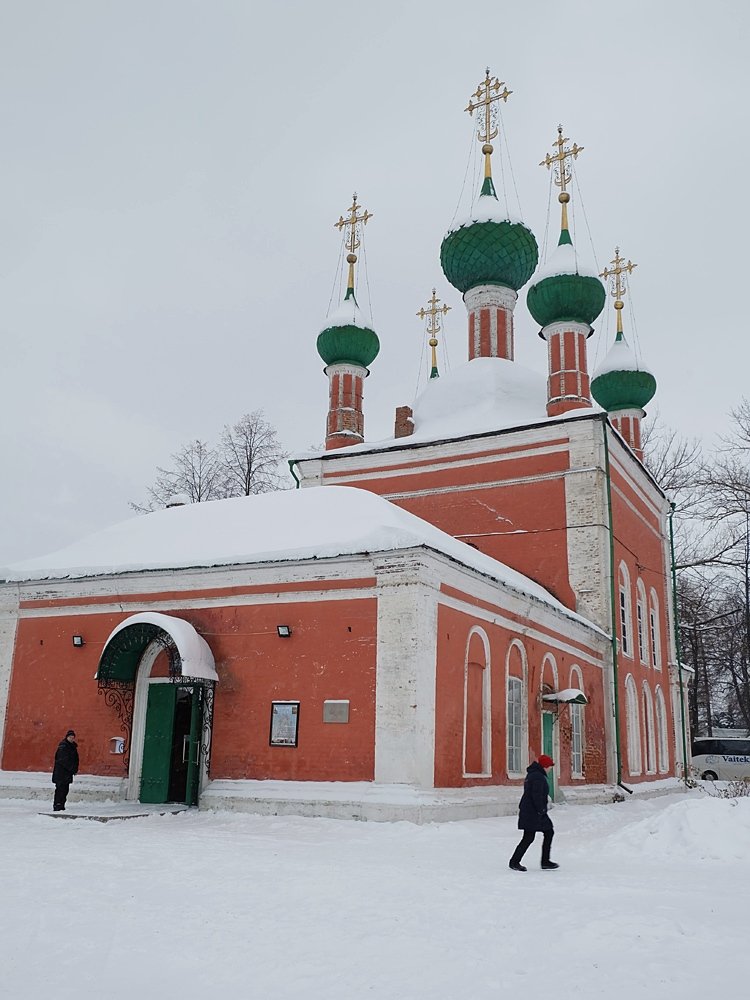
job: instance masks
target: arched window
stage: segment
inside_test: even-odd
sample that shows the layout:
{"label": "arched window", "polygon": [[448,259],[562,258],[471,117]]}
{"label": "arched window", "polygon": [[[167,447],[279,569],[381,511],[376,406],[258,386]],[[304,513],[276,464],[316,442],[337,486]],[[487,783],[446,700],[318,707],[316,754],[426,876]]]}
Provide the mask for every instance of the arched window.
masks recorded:
{"label": "arched window", "polygon": [[626,696],[627,753],[628,757],[628,768],[630,775],[635,776],[641,774],[641,744],[639,707],[637,689],[632,675],[628,675],[625,682]]}
{"label": "arched window", "polygon": [[618,575],[618,592],[620,635],[620,649],[624,656],[632,657],[632,603],[630,577],[625,563],[621,562]]}
{"label": "arched window", "polygon": [[661,666],[660,622],[658,598],[653,587],[650,591],[649,614],[650,646],[651,661],[654,668],[660,670]]}
{"label": "arched window", "polygon": [[488,637],[482,629],[474,627],[471,631],[468,639],[464,671],[463,761],[463,770],[464,776],[488,775],[491,771],[490,678],[490,649]]}
{"label": "arched window", "polygon": [[[571,778],[584,778],[584,705],[572,703],[569,705],[571,726]],[[571,667],[569,686],[583,691],[583,684],[581,674],[578,667]]]}
{"label": "arched window", "polygon": [[657,686],[655,694],[655,701],[657,734],[658,768],[661,773],[665,773],[669,771],[669,760],[668,737],[666,710],[665,701],[661,687]]}
{"label": "arched window", "polygon": [[647,774],[654,774],[656,771],[656,745],[655,732],[654,709],[652,696],[648,684],[644,682],[642,688],[642,694],[644,714],[645,734],[645,749],[646,753],[645,768]]}
{"label": "arched window", "polygon": [[636,588],[636,617],[638,650],[640,663],[648,665],[650,653],[648,646],[647,633],[647,607],[646,592],[642,580],[638,577]]}
{"label": "arched window", "polygon": [[526,694],[527,660],[524,648],[520,642],[514,640],[509,649],[506,662],[506,734],[507,768],[508,775],[515,777],[522,776],[524,772],[527,721]]}

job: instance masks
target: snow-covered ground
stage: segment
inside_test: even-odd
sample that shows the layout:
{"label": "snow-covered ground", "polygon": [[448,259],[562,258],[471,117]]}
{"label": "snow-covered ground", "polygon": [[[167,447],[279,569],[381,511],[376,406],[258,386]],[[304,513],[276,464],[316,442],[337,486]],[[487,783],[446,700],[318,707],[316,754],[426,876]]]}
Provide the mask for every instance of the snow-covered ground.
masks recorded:
{"label": "snow-covered ground", "polygon": [[649,1000],[656,998],[733,998],[749,995],[750,797],[733,802],[694,793],[616,805],[555,808],[557,872],[540,872],[538,842],[527,853],[528,873],[511,873],[506,863],[519,834],[512,818],[415,825],[194,812],[103,823],[38,815],[39,803],[0,801],[0,994],[10,1000],[174,998],[273,998],[483,1000],[487,998]]}

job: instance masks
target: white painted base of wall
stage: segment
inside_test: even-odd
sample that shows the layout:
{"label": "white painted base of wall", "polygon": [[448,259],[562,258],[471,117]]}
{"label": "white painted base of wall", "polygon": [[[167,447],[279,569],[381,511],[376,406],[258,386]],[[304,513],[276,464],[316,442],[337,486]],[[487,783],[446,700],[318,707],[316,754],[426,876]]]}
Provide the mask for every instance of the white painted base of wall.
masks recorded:
{"label": "white painted base of wall", "polygon": [[[54,794],[54,786],[51,780],[51,772],[20,772],[0,771],[0,799],[17,799],[48,800],[51,804]],[[127,788],[127,779],[121,778],[82,775],[76,776],[70,787],[67,802],[105,802],[110,801],[119,802],[125,800]]]}
{"label": "white painted base of wall", "polygon": [[[200,809],[267,815],[317,817],[381,822],[406,821],[418,824],[516,815],[522,789],[515,786],[424,790],[409,785],[360,782],[307,782],[240,780],[218,780],[209,782],[201,794]],[[685,788],[675,777],[631,785],[633,796],[611,785],[564,786],[558,789],[558,803],[568,805],[608,804],[638,798],[672,794]],[[111,802],[125,802],[127,783],[124,779],[84,776],[77,777],[71,788],[67,803],[101,803],[104,814]],[[54,788],[49,773],[0,772],[0,799],[52,800]]]}

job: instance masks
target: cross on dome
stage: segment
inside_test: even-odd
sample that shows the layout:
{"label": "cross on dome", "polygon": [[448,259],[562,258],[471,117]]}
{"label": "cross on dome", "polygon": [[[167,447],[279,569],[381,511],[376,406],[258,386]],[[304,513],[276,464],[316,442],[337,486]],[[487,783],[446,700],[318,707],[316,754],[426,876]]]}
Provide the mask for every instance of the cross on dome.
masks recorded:
{"label": "cross on dome", "polygon": [[358,259],[355,252],[361,245],[361,226],[365,225],[374,214],[365,209],[361,215],[356,214],[363,207],[357,203],[357,193],[353,192],[352,206],[347,210],[349,217],[345,219],[342,215],[334,227],[342,231],[345,227],[349,227],[349,232],[346,237],[345,246],[348,251],[347,262],[349,266],[346,298],[354,297],[354,265]]}
{"label": "cross on dome", "polygon": [[622,311],[624,304],[622,300],[627,290],[625,275],[630,275],[637,265],[628,259],[627,264],[624,258],[620,258],[620,247],[615,248],[615,258],[610,262],[613,267],[607,267],[599,276],[610,281],[611,293],[615,298],[614,307],[617,314],[617,341],[621,340],[623,335],[622,316]]}
{"label": "cross on dome", "polygon": [[441,331],[439,316],[447,314],[451,307],[446,304],[438,306],[439,299],[436,295],[436,289],[432,288],[432,297],[428,301],[428,308],[423,307],[415,314],[423,321],[427,317],[426,330],[429,337],[428,343],[431,349],[431,368],[430,379],[439,377],[436,350],[438,343],[437,334]]}
{"label": "cross on dome", "polygon": [[563,125],[558,125],[558,138],[552,143],[557,149],[557,153],[547,153],[544,159],[540,161],[539,166],[545,166],[550,170],[554,164],[554,183],[561,188],[558,199],[562,206],[560,243],[569,242],[567,205],[570,200],[570,195],[567,190],[567,184],[572,180],[572,160],[577,158],[578,154],[583,151],[585,147],[580,147],[574,142],[572,147],[565,148],[565,143],[570,142],[569,138],[563,136]]}
{"label": "cross on dome", "polygon": [[468,105],[465,109],[472,117],[477,110],[477,140],[483,143],[482,148],[485,158],[485,182],[481,193],[495,194],[491,173],[491,155],[494,150],[491,141],[499,135],[497,102],[501,100],[505,103],[512,92],[496,77],[491,77],[489,67],[486,70],[485,80],[480,83],[476,91],[472,94]]}

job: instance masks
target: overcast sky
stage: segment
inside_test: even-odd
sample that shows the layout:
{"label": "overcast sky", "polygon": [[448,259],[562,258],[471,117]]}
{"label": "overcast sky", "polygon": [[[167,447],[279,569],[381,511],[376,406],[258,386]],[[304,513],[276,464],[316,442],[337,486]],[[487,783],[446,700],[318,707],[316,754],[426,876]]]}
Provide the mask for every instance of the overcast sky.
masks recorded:
{"label": "overcast sky", "polygon": [[[748,6],[744,1],[518,2],[292,2],[156,0],[3,0],[0,7],[0,328],[2,387],[0,565],[50,551],[130,514],[127,501],[142,499],[158,465],[190,438],[216,439],[223,425],[261,407],[292,453],[324,440],[328,385],[314,344],[329,307],[341,245],[333,224],[349,206],[353,189],[374,217],[366,229],[367,278],[381,350],[365,386],[366,437],[389,437],[396,405],[412,402],[425,371],[423,328],[415,315],[434,287],[451,307],[444,333],[452,365],[466,361],[466,308],[439,270],[439,244],[456,211],[469,162],[465,200],[480,156],[471,153],[473,122],[463,110],[488,67],[513,91],[502,117],[523,217],[543,245],[549,202],[549,174],[537,165],[555,140],[557,123],[585,150],[575,165],[590,235],[574,188],[575,241],[584,262],[606,266],[617,246],[638,265],[631,282],[624,323],[659,382],[655,402],[665,423],[707,438],[728,428],[728,412],[750,388],[747,324]],[[516,311],[517,360],[545,372],[546,350],[526,309],[523,290]],[[589,345],[592,369],[614,336],[611,297]],[[558,205],[552,202],[551,237],[559,224]]]}

